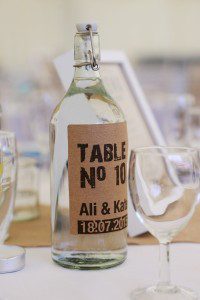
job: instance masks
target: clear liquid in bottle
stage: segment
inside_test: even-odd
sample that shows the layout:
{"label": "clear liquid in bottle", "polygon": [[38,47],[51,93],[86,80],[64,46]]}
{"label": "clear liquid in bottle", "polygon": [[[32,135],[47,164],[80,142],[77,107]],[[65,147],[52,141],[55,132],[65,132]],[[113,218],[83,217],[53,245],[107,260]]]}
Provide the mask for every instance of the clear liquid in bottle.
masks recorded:
{"label": "clear liquid in bottle", "polygon": [[[50,124],[51,179],[52,227],[52,259],[61,265],[68,268],[85,269],[99,269],[108,268],[120,264],[125,260],[127,252],[126,247],[127,229],[127,199],[126,193],[127,186],[126,177],[127,139],[124,115],[121,110],[104,88],[98,71],[91,64],[91,54],[95,49],[95,62],[99,59],[98,36],[97,32],[92,31],[92,40],[94,49],[91,48],[91,30],[85,28],[80,30],[75,37],[75,76],[68,91],[53,113]],[[91,179],[95,170],[95,186]],[[75,143],[76,136],[79,142]],[[94,24],[90,28],[95,29]],[[80,218],[76,216],[80,212]],[[71,146],[75,147],[73,152]],[[105,206],[107,210],[101,209]],[[83,169],[83,173],[78,172]],[[82,177],[82,183],[79,182]]]}

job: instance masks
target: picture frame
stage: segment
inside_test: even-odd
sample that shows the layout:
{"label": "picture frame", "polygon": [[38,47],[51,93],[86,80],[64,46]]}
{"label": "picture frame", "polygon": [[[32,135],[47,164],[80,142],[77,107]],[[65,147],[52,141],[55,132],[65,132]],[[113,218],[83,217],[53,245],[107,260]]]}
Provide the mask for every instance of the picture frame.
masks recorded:
{"label": "picture frame", "polygon": [[[157,123],[146,97],[138,80],[135,72],[125,53],[123,51],[115,50],[103,50],[101,53],[101,57],[100,70],[102,78],[106,88],[115,101],[117,102],[123,111],[127,122],[129,141],[129,151],[134,148],[155,145],[166,145],[164,138]],[[73,78],[74,70],[73,66],[74,62],[73,51],[69,51],[54,60],[54,64],[63,86],[67,92]],[[147,231],[138,219],[130,199],[130,195],[128,195],[129,206],[128,213],[129,217],[128,232],[129,236],[136,236]]]}

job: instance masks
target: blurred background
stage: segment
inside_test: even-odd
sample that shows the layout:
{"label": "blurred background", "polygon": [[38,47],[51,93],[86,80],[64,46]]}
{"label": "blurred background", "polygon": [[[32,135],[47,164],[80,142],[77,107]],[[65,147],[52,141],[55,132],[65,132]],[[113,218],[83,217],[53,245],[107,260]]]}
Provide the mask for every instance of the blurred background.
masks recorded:
{"label": "blurred background", "polygon": [[119,49],[125,51],[134,68],[161,129],[169,145],[179,145],[200,146],[200,37],[199,33],[200,23],[200,0],[100,0],[0,0],[0,35],[1,39],[0,48],[0,101],[3,113],[1,120],[3,129],[14,131],[17,135],[19,152],[26,159],[20,162],[24,168],[31,168],[35,165],[41,168],[48,168],[48,128],[51,112],[64,93],[63,89],[53,66],[52,61],[55,57],[73,48],[73,38],[75,31],[75,22],[94,21],[98,23],[101,40],[104,49]]}

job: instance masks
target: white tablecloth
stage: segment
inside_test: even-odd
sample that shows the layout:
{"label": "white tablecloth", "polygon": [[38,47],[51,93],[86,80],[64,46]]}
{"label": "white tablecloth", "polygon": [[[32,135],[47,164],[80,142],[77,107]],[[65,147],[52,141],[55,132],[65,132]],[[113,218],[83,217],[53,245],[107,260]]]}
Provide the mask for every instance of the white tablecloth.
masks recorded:
{"label": "white tablecloth", "polygon": [[[81,271],[64,269],[51,261],[50,252],[50,248],[27,248],[26,263],[25,269],[15,273],[5,274],[0,275],[0,299],[3,300],[89,300],[124,300],[129,298],[131,290],[139,286],[152,284],[156,282],[158,269],[158,246],[128,246],[128,258],[125,263],[117,267],[111,269],[99,271]],[[200,292],[200,244],[175,244],[171,246],[171,270],[173,282],[192,288]]]}

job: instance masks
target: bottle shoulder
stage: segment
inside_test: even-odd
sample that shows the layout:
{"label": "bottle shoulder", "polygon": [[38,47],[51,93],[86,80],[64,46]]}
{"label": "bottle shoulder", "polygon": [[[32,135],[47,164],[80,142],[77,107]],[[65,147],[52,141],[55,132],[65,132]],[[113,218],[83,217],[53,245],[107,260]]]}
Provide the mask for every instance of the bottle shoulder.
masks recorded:
{"label": "bottle shoulder", "polygon": [[84,121],[80,119],[84,119],[87,114],[87,123],[112,123],[121,122],[125,121],[124,115],[122,111],[118,105],[106,91],[101,81],[96,81],[88,86],[83,86],[86,85],[81,83],[77,84],[74,80],[66,94],[60,102],[55,109],[51,119],[51,123],[55,123],[59,117],[59,115],[65,115],[67,120],[77,120],[77,115],[79,118],[81,124]]}

